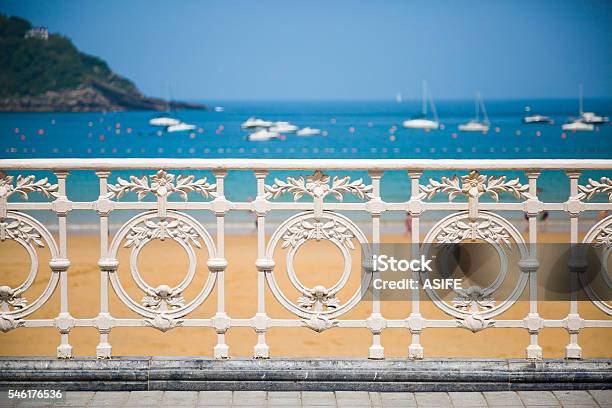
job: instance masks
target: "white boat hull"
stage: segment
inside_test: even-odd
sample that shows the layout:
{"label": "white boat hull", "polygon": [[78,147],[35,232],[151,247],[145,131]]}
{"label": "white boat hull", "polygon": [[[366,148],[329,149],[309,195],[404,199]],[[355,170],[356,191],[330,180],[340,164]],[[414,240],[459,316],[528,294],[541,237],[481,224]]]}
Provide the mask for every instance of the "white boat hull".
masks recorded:
{"label": "white boat hull", "polygon": [[157,117],[149,120],[149,125],[154,126],[158,126],[165,127],[179,125],[181,122],[177,119],[169,117]]}
{"label": "white boat hull", "polygon": [[261,119],[254,118],[250,118],[246,120],[248,121],[243,122],[241,126],[244,129],[256,128],[260,127],[267,128],[273,126],[273,123],[269,121],[265,121]]}
{"label": "white boat hull", "polygon": [[523,118],[523,123],[528,124],[552,123],[553,123],[553,120],[549,117],[541,115],[531,115],[533,116],[528,116]]}
{"label": "white boat hull", "polygon": [[321,134],[321,130],[319,129],[310,128],[306,127],[308,128],[304,128],[296,132],[297,135],[300,136],[312,136]]}
{"label": "white boat hull", "polygon": [[273,132],[267,130],[263,129],[258,131],[257,131],[248,135],[248,140],[251,141],[266,141],[279,138],[281,134],[274,132]]}
{"label": "white boat hull", "polygon": [[440,124],[436,121],[429,120],[425,119],[413,119],[411,120],[407,120],[403,122],[403,127],[411,129],[438,129]]}
{"label": "white boat hull", "polygon": [[273,132],[282,133],[292,133],[297,131],[298,127],[294,125],[287,122],[276,122],[269,130]]}
{"label": "white boat hull", "polygon": [[488,131],[490,126],[488,124],[475,122],[470,122],[466,124],[462,124],[458,126],[459,131],[468,132],[486,132]]}
{"label": "white boat hull", "polygon": [[600,116],[592,112],[583,112],[582,115],[582,122],[589,124],[604,124],[608,122],[609,118]]}
{"label": "white boat hull", "polygon": [[171,133],[173,132],[177,132],[195,130],[197,126],[184,123],[179,123],[179,124],[167,127],[167,132]]}
{"label": "white boat hull", "polygon": [[562,130],[575,131],[593,131],[594,129],[594,125],[589,123],[577,122],[571,122],[573,123],[569,123],[562,125]]}

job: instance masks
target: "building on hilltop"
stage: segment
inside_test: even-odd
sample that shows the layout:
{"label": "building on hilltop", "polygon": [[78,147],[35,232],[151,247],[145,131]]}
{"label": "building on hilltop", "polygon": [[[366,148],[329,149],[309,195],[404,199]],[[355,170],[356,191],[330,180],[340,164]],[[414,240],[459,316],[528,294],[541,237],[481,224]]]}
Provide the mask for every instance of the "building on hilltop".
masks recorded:
{"label": "building on hilltop", "polygon": [[44,40],[48,40],[49,35],[48,33],[48,29],[45,27],[32,27],[32,28],[28,30],[25,34],[24,38],[29,39],[27,38],[32,38]]}

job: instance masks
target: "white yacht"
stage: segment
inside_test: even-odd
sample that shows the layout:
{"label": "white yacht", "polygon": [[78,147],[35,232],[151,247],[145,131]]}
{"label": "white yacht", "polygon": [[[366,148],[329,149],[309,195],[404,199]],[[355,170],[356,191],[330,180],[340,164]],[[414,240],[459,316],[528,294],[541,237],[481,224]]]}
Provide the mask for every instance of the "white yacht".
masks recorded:
{"label": "white yacht", "polygon": [[531,115],[523,117],[523,123],[527,124],[531,124],[546,123],[550,124],[555,123],[553,119],[547,116],[536,114],[535,115]]}
{"label": "white yacht", "polygon": [[266,129],[261,129],[259,130],[254,132],[248,135],[248,140],[251,141],[265,141],[279,138],[280,134],[276,132],[272,132]]}
{"label": "white yacht", "polygon": [[270,127],[270,131],[280,133],[292,133],[298,131],[298,126],[294,125],[289,122],[276,122]]}
{"label": "white yacht", "polygon": [[321,134],[321,130],[319,129],[307,127],[298,130],[296,134],[299,136],[310,136],[317,135]]}
{"label": "white yacht", "polygon": [[579,119],[574,119],[570,118],[570,122],[566,123],[562,125],[562,130],[577,131],[594,131],[594,123],[603,123],[601,122],[590,122],[595,119],[599,120],[603,120],[604,118],[597,116],[592,112],[583,112],[583,86],[581,83],[579,86]]}
{"label": "white yacht", "polygon": [[149,125],[154,126],[166,127],[171,126],[179,125],[181,121],[168,115],[161,115],[150,119],[149,121]]}
{"label": "white yacht", "polygon": [[262,119],[257,118],[253,117],[249,117],[246,121],[242,123],[241,127],[244,129],[253,128],[259,128],[257,127],[267,128],[272,127],[273,123],[269,121],[265,121]]}
{"label": "white yacht", "polygon": [[594,129],[594,125],[590,123],[586,123],[579,119],[562,125],[562,130],[575,131],[593,131]]}
{"label": "white yacht", "polygon": [[[402,123],[405,128],[416,129],[439,129],[439,124],[438,117],[433,99],[429,91],[428,92],[427,82],[423,80],[422,87],[422,117],[413,119],[407,120]],[[433,115],[433,120],[427,118],[428,108],[428,101]]]}
{"label": "white yacht", "polygon": [[604,124],[608,122],[609,118],[604,116],[600,116],[596,114],[593,112],[582,112],[581,118],[585,123],[592,124]]}
{"label": "white yacht", "polygon": [[[472,132],[486,132],[489,130],[490,124],[482,96],[481,96],[480,92],[476,92],[475,109],[475,118],[467,123],[465,124],[460,124],[458,127],[459,131]],[[481,110],[483,115],[483,122],[480,121],[480,114]]]}
{"label": "white yacht", "polygon": [[170,133],[175,132],[188,131],[197,129],[195,125],[189,124],[183,122],[179,122],[179,123],[174,125],[168,126],[166,130]]}

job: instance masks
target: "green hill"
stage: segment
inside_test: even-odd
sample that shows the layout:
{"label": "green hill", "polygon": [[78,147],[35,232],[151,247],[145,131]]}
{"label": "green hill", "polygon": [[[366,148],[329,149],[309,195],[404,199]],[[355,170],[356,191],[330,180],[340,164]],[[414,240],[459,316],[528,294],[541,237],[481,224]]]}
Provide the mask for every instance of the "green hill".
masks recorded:
{"label": "green hill", "polygon": [[[148,98],[142,95],[133,82],[113,72],[105,61],[99,58],[80,52],[68,38],[58,34],[49,34],[48,39],[25,38],[25,34],[31,27],[30,22],[21,18],[0,14],[0,110],[23,111],[47,111],[56,110],[79,111],[141,109],[162,110],[166,108],[166,102],[155,98]],[[173,108],[205,108],[201,105],[172,102]]]}

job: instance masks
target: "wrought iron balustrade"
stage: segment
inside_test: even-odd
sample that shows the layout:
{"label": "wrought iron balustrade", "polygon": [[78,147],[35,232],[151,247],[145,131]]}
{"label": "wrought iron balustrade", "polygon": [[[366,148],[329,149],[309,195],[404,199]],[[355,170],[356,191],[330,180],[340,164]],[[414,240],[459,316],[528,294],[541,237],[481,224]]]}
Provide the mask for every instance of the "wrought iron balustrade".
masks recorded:
{"label": "wrought iron balustrade", "polygon": [[[372,339],[368,358],[383,359],[382,331],[402,329],[411,337],[408,358],[421,359],[425,354],[419,337],[425,330],[442,327],[475,332],[505,327],[529,332],[526,356],[531,359],[543,358],[538,335],[548,328],[565,328],[569,334],[566,358],[582,358],[577,334],[589,327],[612,328],[612,319],[589,320],[580,316],[576,297],[569,300],[564,319],[545,319],[538,314],[537,281],[539,213],[565,213],[569,219],[569,243],[579,243],[579,224],[585,211],[612,211],[612,160],[283,160],[237,159],[213,160],[169,159],[33,159],[29,160],[0,160],[0,169],[7,173],[0,177],[0,241],[13,240],[28,252],[32,267],[25,281],[15,288],[0,284],[0,330],[4,332],[54,326],[60,333],[59,358],[73,357],[69,331],[75,327],[94,327],[99,331],[98,358],[109,358],[113,355],[108,333],[115,327],[152,327],[164,333],[177,327],[206,327],[217,332],[217,343],[212,353],[218,359],[230,357],[225,334],[234,327],[249,327],[258,334],[253,354],[257,359],[271,356],[265,335],[272,327],[305,327],[318,332],[348,328],[369,328]],[[381,243],[381,215],[387,211],[411,214],[411,243],[418,251],[435,242],[458,243],[467,240],[479,240],[495,244],[502,238],[519,247],[521,275],[510,298],[478,309],[461,302],[448,302],[428,291],[424,293],[448,315],[448,319],[429,319],[419,311],[422,292],[414,289],[405,319],[386,318],[381,311],[381,299],[372,297],[372,313],[364,319],[342,318],[361,301],[360,291],[342,300],[336,296],[352,274],[361,273],[350,266],[356,246]],[[257,274],[258,305],[251,318],[234,318],[226,313],[226,303],[240,300],[226,297],[224,288],[226,215],[231,212],[251,212],[257,221],[257,258],[251,261]],[[98,213],[100,238],[99,275],[100,307],[98,316],[75,318],[70,312],[79,306],[69,303],[70,255],[67,248],[68,214],[74,210]],[[179,244],[189,256],[188,275],[177,285],[148,285],[137,268],[138,253],[153,240],[170,240]],[[293,267],[293,258],[303,244],[312,241],[329,241],[343,253],[345,267],[341,278],[332,287],[303,285]],[[541,171],[560,170],[567,173],[570,194],[564,202],[544,202],[539,199],[538,181]],[[72,201],[66,184],[70,173],[82,170],[96,170],[99,198],[89,201]],[[252,171],[257,192],[255,200],[229,201],[225,192],[233,187],[225,180],[229,170]],[[410,184],[408,201],[386,202],[380,194],[385,171],[403,171]],[[595,242],[612,251],[612,215],[597,221],[590,220],[583,243]],[[36,252],[42,248],[49,251],[51,275],[47,287],[37,299],[24,297],[42,267]],[[130,274],[143,295],[139,300],[128,293],[117,273],[119,249],[130,250]],[[206,251],[208,275],[200,292],[189,301],[182,295],[193,282],[197,270],[196,251]],[[523,319],[513,320],[498,318],[525,292],[529,298],[529,312]],[[30,318],[58,290],[60,295],[60,309],[55,319]],[[109,314],[109,293],[111,289],[138,318],[128,318]],[[293,318],[275,318],[266,312],[266,287]],[[139,211],[110,237],[109,214],[126,210]],[[502,213],[511,210],[528,217],[527,240]],[[271,211],[295,211],[268,236],[265,223]],[[190,316],[216,291],[216,313],[204,319]],[[217,226],[212,233],[186,211],[206,212],[215,216]],[[447,211],[425,235],[420,222],[425,212]],[[296,299],[287,296],[275,277],[284,273],[302,296]],[[590,291],[589,300],[608,316],[612,315],[612,304],[599,294]],[[57,237],[35,215],[46,211],[57,215]],[[367,232],[350,218],[356,211],[370,215],[372,227]],[[303,176],[270,180],[270,170],[299,170]],[[329,171],[368,171],[368,178],[359,179],[325,174]],[[275,266],[274,253],[279,247],[288,250],[286,271]],[[580,183],[581,171],[601,170],[610,176]],[[488,174],[507,170],[522,171],[528,182],[522,184],[520,179]],[[423,171],[442,170],[450,175],[424,180]],[[116,171],[148,172],[148,176],[116,177]],[[51,171],[53,176],[41,178],[29,175],[30,171]],[[199,178],[189,173],[203,170],[212,171],[213,177]],[[31,202],[23,201],[36,193],[47,201]],[[478,293],[465,293],[466,302],[478,298]],[[607,201],[592,201],[597,195],[607,197]],[[435,196],[448,196],[448,200],[431,200]],[[136,193],[136,200],[128,200],[128,193]],[[575,272],[580,276],[580,265],[573,265]],[[342,201],[348,194],[356,200]],[[283,195],[295,200],[279,200]],[[189,201],[196,194],[201,200]],[[361,284],[370,285],[369,277]],[[465,199],[453,201],[458,195]]]}

